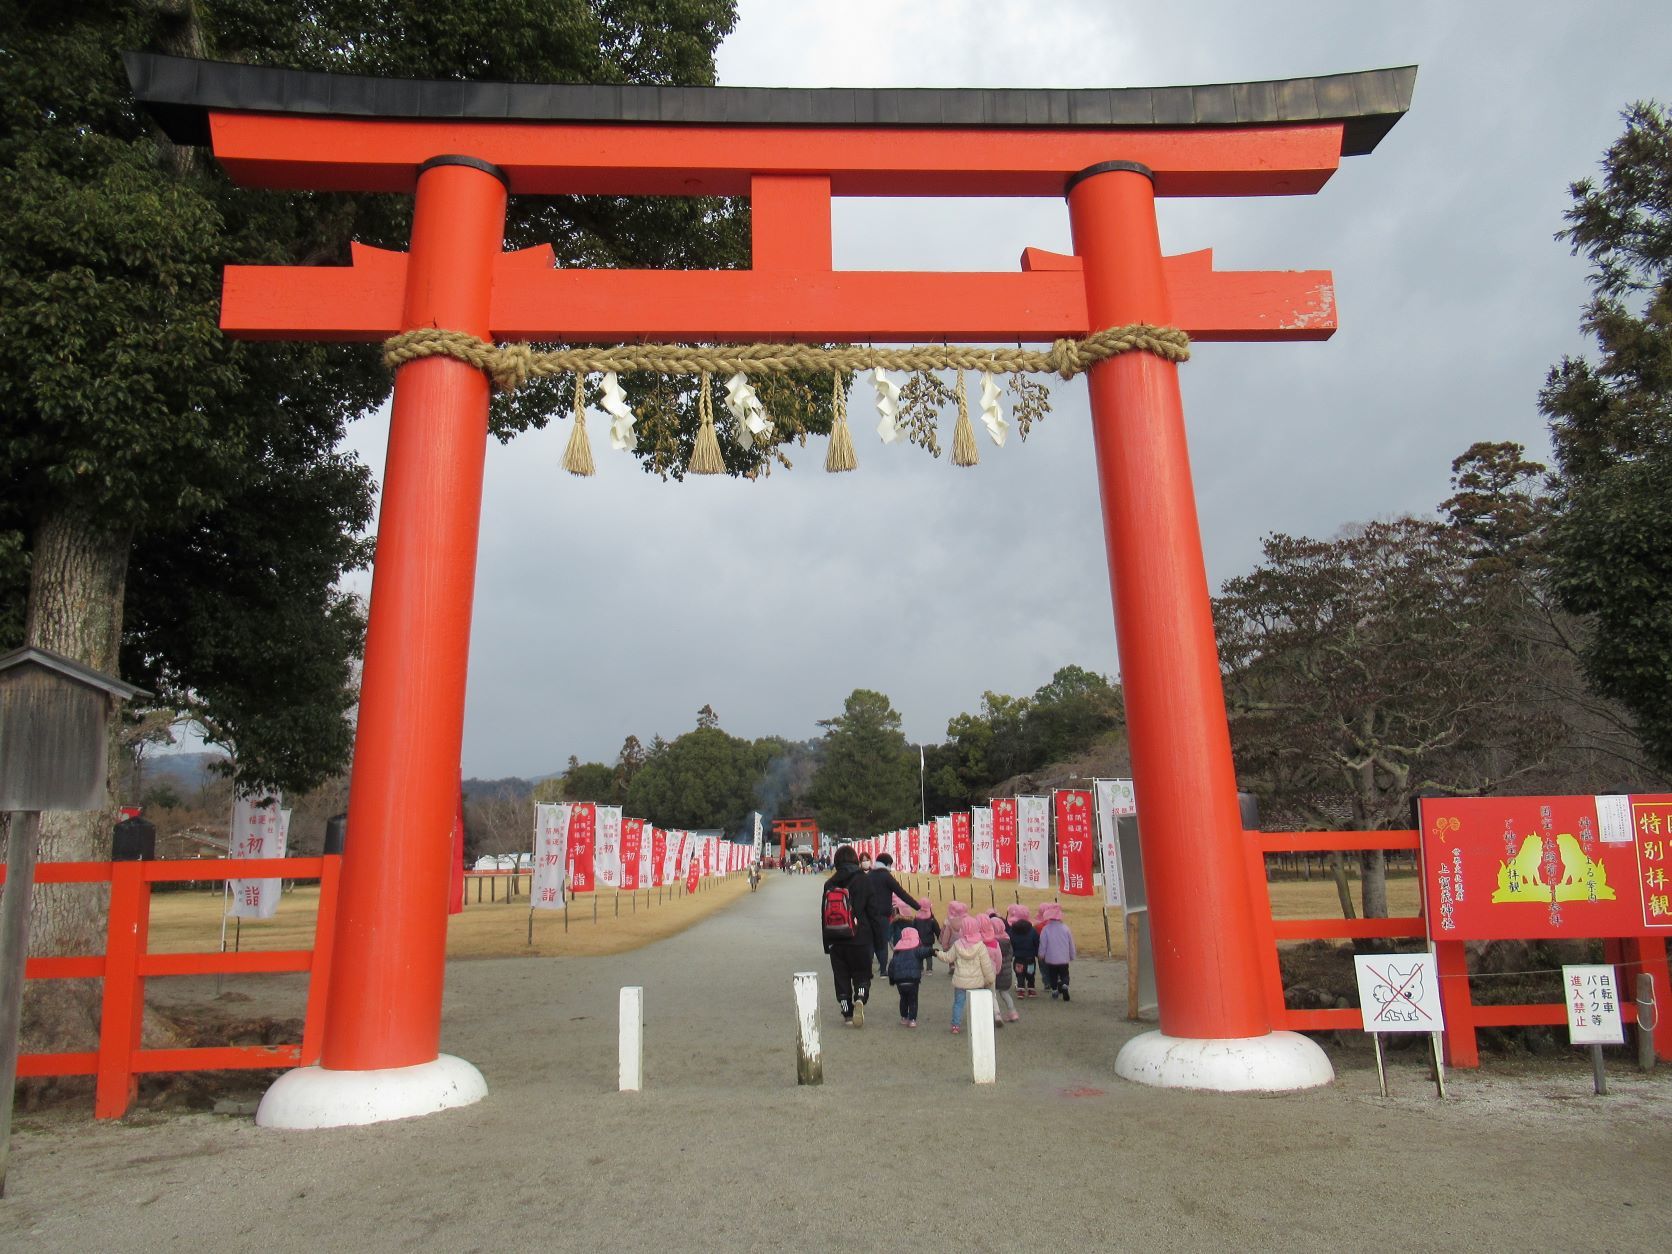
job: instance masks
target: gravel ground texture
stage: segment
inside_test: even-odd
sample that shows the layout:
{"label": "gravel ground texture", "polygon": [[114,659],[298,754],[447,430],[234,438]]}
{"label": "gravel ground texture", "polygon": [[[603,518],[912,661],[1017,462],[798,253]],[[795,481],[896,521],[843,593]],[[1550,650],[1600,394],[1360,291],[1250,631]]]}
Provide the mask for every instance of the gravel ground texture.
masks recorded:
{"label": "gravel ground texture", "polygon": [[[1665,1195],[1672,1162],[1672,1078],[1639,1078],[1622,1057],[1611,1063],[1611,1096],[1593,1097],[1587,1058],[1450,1074],[1451,1101],[1436,1101],[1416,1049],[1394,1054],[1391,1099],[1382,1100],[1363,1044],[1339,1049],[1333,1087],[1295,1095],[1223,1095],[1156,1091],[1117,1080],[1111,1067],[1120,1043],[1145,1026],[1124,1021],[1124,965],[1095,959],[1075,963],[1072,1004],[1034,998],[998,1036],[998,1085],[972,1085],[968,1038],[947,1032],[951,990],[941,969],[925,979],[918,1030],[902,1029],[887,982],[877,983],[864,1029],[842,1030],[816,934],[818,879],[769,875],[762,889],[678,936],[630,953],[594,958],[483,959],[449,965],[443,1048],[477,1064],[491,1089],[480,1105],[396,1124],[312,1132],[259,1130],[247,1114],[144,1112],[104,1125],[78,1107],[19,1117],[7,1198],[0,1206],[0,1248],[40,1250],[505,1250],[965,1250],[1064,1249],[1665,1250]],[[824,996],[824,1085],[795,1085],[791,975],[816,969]],[[645,987],[645,1092],[615,1092],[618,988]]]}

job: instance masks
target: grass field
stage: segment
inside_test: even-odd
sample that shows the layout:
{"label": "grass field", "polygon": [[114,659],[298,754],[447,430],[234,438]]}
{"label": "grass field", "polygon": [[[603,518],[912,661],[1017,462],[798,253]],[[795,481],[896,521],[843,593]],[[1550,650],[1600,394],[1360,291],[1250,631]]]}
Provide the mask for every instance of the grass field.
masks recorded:
{"label": "grass field", "polygon": [[[505,880],[499,881],[499,901],[468,902],[464,913],[449,918],[448,958],[524,956],[595,956],[624,952],[680,932],[748,892],[746,876],[739,874],[705,882],[694,895],[663,888],[659,904],[656,890],[631,894],[608,891],[583,896],[570,904],[567,930],[561,911],[536,911],[530,946],[527,877],[523,877],[524,894],[507,903]],[[172,892],[152,895],[150,950],[154,953],[211,952],[220,948],[223,902],[220,893]],[[318,895],[317,885],[302,883],[283,895],[275,916],[268,920],[225,920],[227,949],[268,950],[308,949],[312,946]]]}
{"label": "grass field", "polygon": [[[532,946],[528,942],[529,909],[526,893],[507,903],[505,880],[498,881],[498,902],[475,902],[473,886],[464,913],[449,919],[448,958],[528,956],[595,956],[625,952],[678,933],[748,892],[746,876],[740,874],[707,882],[691,897],[665,889],[629,894],[604,891],[571,902],[566,930],[562,911],[535,912]],[[156,953],[205,952],[220,948],[223,900],[219,893],[171,892],[152,895],[150,950]],[[303,884],[284,894],[274,919],[226,921],[226,946],[250,950],[307,949],[312,943],[318,893],[315,885]],[[905,876],[902,883],[914,896],[931,895],[937,919],[944,920],[953,896],[984,909],[994,903],[1001,911],[1018,898],[1033,910],[1056,895],[982,881]],[[1081,955],[1125,957],[1124,930],[1118,910],[1109,912],[1107,950],[1101,896],[1059,899]],[[1334,882],[1326,880],[1273,882],[1269,886],[1275,918],[1339,918],[1340,912]],[[1413,915],[1419,908],[1418,882],[1410,875],[1389,877],[1390,911],[1396,915]]]}

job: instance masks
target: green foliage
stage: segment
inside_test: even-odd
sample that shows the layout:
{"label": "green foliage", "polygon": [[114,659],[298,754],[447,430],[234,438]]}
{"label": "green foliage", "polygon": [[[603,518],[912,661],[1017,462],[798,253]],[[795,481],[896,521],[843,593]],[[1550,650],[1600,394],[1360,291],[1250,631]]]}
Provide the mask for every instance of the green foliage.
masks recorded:
{"label": "green foliage", "polygon": [[901,718],[883,693],[857,688],[845,700],[843,713],[819,724],[826,729],[811,798],[821,829],[835,836],[864,837],[917,820],[919,812],[917,759],[901,731]]}
{"label": "green foliage", "polygon": [[[387,396],[389,381],[373,346],[230,343],[217,330],[220,269],[229,262],[314,265],[345,261],[350,239],[403,248],[410,214],[409,198],[253,191],[232,187],[203,153],[172,148],[133,107],[118,53],[126,48],[199,55],[252,64],[398,76],[546,81],[712,83],[714,49],[736,22],[732,0],[478,0],[444,5],[408,0],[227,0],[137,5],[115,0],[14,0],[0,15],[0,327],[7,345],[0,380],[0,648],[21,641],[30,535],[45,517],[84,516],[107,533],[133,535],[122,667],[236,751],[242,781],[301,792],[339,768],[350,747],[351,668],[362,637],[361,607],[334,589],[367,555],[357,540],[370,519],[371,487],[363,469],[336,456],[347,422]],[[745,209],[709,199],[516,198],[506,228],[511,247],[550,242],[564,265],[731,266],[747,255]],[[545,420],[563,388],[495,401],[491,422],[501,439]],[[682,429],[695,430],[694,416],[676,408]],[[750,466],[731,452],[734,473]]]}
{"label": "green foliage", "polygon": [[617,796],[615,790],[615,770],[604,763],[581,763],[571,756],[569,767],[561,778],[561,800],[572,802],[591,802],[603,804],[620,804],[624,799]]}
{"label": "green foliage", "polygon": [[717,727],[699,727],[667,743],[657,743],[633,776],[625,799],[628,812],[664,827],[693,829],[738,827],[754,805],[756,785],[767,759],[764,752],[748,741],[729,735]]}
{"label": "green foliage", "polygon": [[1592,296],[1582,317],[1582,329],[1597,342],[1597,361],[1568,357],[1551,370],[1541,395],[1541,408],[1549,420],[1558,472],[1550,557],[1557,590],[1569,611],[1584,616],[1592,630],[1585,656],[1587,673],[1598,692],[1619,701],[1630,713],[1643,743],[1663,773],[1672,772],[1672,636],[1665,607],[1672,602],[1672,546],[1666,541],[1666,520],[1672,517],[1672,119],[1662,105],[1646,101],[1625,111],[1626,130],[1604,157],[1601,186],[1587,179],[1573,185],[1567,228],[1558,235],[1590,260]]}

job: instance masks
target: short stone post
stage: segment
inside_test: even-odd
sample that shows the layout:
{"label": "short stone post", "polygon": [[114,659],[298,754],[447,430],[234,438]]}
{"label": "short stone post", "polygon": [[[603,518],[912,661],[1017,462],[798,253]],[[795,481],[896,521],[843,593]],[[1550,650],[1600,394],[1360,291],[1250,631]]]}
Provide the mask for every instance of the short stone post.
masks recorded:
{"label": "short stone post", "polygon": [[996,1048],[994,1026],[995,996],[990,989],[975,989],[969,993],[969,1034],[972,1052],[973,1080],[978,1085],[996,1083]]}
{"label": "short stone post", "polygon": [[816,972],[797,972],[793,978],[793,984],[797,1029],[797,1085],[822,1085],[822,1062],[818,1018],[818,978]]}
{"label": "short stone post", "polygon": [[620,990],[619,1075],[619,1092],[637,1092],[642,1089],[643,1067],[643,986],[627,986]]}

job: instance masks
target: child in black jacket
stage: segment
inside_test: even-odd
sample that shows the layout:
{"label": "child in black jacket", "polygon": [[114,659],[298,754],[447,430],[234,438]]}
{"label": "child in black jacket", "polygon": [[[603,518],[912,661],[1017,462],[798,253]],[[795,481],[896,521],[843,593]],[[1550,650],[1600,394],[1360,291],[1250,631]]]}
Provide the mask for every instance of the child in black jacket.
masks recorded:
{"label": "child in black jacket", "polygon": [[916,928],[908,927],[902,931],[899,942],[888,965],[887,974],[890,984],[896,987],[899,994],[902,1027],[917,1028],[918,995],[922,974],[922,964],[919,954],[919,938]]}
{"label": "child in black jacket", "polygon": [[1007,910],[1007,929],[1012,945],[1017,997],[1028,998],[1037,996],[1036,976],[1039,947],[1039,935],[1033,926],[1028,909],[1018,903]]}

